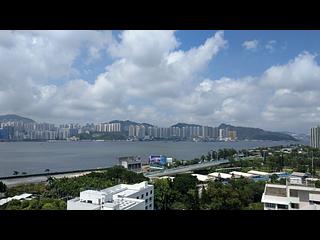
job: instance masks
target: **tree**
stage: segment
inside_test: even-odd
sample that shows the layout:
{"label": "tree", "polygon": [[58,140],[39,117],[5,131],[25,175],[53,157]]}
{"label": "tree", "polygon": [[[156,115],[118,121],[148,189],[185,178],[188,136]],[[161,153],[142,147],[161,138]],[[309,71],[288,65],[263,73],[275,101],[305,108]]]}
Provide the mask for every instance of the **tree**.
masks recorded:
{"label": "tree", "polygon": [[189,174],[180,174],[176,176],[173,181],[173,189],[182,194],[188,194],[186,193],[190,190],[188,189],[196,189],[197,183],[198,182],[197,177],[193,176]]}
{"label": "tree", "polygon": [[45,203],[42,207],[41,209],[44,210],[56,210],[57,209],[54,205],[53,203]]}
{"label": "tree", "polygon": [[0,192],[2,192],[2,193],[7,191],[7,187],[1,180],[0,183]]}
{"label": "tree", "polygon": [[258,202],[254,203],[250,203],[248,207],[244,208],[246,210],[262,210],[264,209],[263,204],[264,203]]}
{"label": "tree", "polygon": [[155,179],[154,186],[155,192],[154,197],[155,209],[160,210],[168,210],[173,202],[173,193],[169,179],[157,179],[156,181]]}
{"label": "tree", "polygon": [[275,183],[277,181],[278,177],[276,174],[272,174],[270,177],[270,179],[271,183]]}

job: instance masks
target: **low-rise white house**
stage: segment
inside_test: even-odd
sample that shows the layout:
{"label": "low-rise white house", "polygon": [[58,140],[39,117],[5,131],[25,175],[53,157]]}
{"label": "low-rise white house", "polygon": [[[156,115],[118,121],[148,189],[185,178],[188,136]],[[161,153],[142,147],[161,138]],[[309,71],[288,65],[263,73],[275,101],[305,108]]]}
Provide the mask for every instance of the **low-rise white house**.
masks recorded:
{"label": "low-rise white house", "polygon": [[68,200],[67,205],[67,210],[154,210],[154,185],[149,185],[147,181],[145,181],[140,183],[131,185],[127,184],[120,184],[113,187],[107,188],[100,191],[91,190],[87,190],[80,193],[80,197]]}
{"label": "low-rise white house", "polygon": [[320,210],[320,188],[315,188],[314,186],[310,186],[301,184],[293,184],[289,181],[286,185],[272,184],[266,184],[264,192],[262,198],[261,202],[264,203],[264,210]]}

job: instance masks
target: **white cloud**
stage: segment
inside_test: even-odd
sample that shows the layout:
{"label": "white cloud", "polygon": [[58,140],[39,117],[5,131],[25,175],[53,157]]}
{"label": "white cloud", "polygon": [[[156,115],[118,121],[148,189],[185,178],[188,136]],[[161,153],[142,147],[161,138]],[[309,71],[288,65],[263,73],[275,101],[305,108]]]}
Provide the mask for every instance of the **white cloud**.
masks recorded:
{"label": "white cloud", "polygon": [[247,50],[254,50],[258,48],[258,44],[259,44],[258,40],[249,40],[244,42],[243,42],[242,46]]}
{"label": "white cloud", "polygon": [[[198,46],[185,50],[179,48],[180,44],[175,35],[175,31],[121,31],[119,42],[113,38],[110,32],[82,31],[6,31],[0,32],[0,113],[15,113],[35,118],[40,121],[58,122],[73,121],[105,121],[115,119],[129,119],[163,125],[168,125],[179,121],[192,122],[214,126],[222,122],[279,130],[306,130],[320,120],[320,67],[316,60],[316,55],[305,52],[284,64],[269,67],[261,76],[249,76],[237,79],[225,77],[218,79],[203,78],[202,74],[212,59],[228,45],[222,31],[217,32]],[[108,52],[114,59],[93,82],[86,81],[85,77],[80,77],[75,74],[74,62],[84,50],[89,62],[101,60],[102,51]],[[55,82],[60,78],[67,78],[72,79],[66,82]]]}
{"label": "white cloud", "polygon": [[265,48],[271,52],[273,52],[275,47],[275,44],[278,42],[275,40],[270,40],[270,42],[269,40],[265,46]]}

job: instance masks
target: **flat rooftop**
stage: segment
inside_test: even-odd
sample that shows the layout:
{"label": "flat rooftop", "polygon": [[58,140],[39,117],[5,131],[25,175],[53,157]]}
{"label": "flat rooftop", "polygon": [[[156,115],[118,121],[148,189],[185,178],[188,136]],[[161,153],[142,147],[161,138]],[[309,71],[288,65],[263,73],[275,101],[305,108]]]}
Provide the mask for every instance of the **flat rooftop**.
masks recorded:
{"label": "flat rooftop", "polygon": [[208,176],[218,178],[219,176],[223,179],[231,179],[232,175],[231,174],[216,172],[208,174]]}
{"label": "flat rooftop", "polygon": [[263,172],[261,171],[251,170],[247,172],[250,174],[262,176],[266,176],[271,175],[271,173]]}
{"label": "flat rooftop", "polygon": [[231,171],[233,172],[228,173],[232,175],[233,174],[237,176],[249,177],[253,177],[255,175],[248,173],[241,172],[235,171]]}
{"label": "flat rooftop", "polygon": [[80,202],[80,200],[76,201],[73,201],[71,200],[75,200],[74,199],[70,200],[68,200],[73,202],[72,203],[72,208],[69,207],[68,210],[100,210],[100,205],[98,205],[90,203]]}

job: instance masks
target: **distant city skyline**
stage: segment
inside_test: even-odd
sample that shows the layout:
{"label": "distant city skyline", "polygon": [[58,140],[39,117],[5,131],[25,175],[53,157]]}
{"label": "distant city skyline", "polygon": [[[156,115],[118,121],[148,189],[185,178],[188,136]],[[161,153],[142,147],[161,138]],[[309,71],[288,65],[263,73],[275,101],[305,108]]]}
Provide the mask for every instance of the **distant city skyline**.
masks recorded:
{"label": "distant city skyline", "polygon": [[207,126],[216,126],[223,123],[239,126],[255,127],[273,131],[287,131],[299,133],[310,133],[310,128],[320,123],[320,76],[319,53],[320,31],[243,31],[239,30],[213,31],[179,31],[66,31],[46,31],[0,31],[0,115],[9,114],[16,114],[34,119],[39,122],[48,122],[56,124],[71,122],[83,124],[90,123],[106,122],[117,119],[151,123],[158,126],[170,126],[178,122],[191,123]]}

